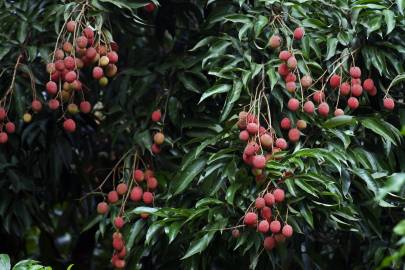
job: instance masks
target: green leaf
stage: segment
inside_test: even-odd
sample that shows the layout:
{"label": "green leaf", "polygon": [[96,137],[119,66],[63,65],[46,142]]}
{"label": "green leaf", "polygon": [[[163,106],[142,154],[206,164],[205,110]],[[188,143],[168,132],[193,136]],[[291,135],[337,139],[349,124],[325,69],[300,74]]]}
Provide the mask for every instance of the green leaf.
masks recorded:
{"label": "green leaf", "polygon": [[323,125],[326,128],[333,128],[338,127],[344,125],[353,125],[357,123],[357,122],[353,116],[346,115],[342,115],[342,116],[333,117],[333,118],[327,120]]}
{"label": "green leaf", "polygon": [[397,5],[397,7],[399,11],[402,15],[405,13],[403,13],[405,6],[405,0],[395,0],[395,1]]}
{"label": "green leaf", "polygon": [[399,192],[401,188],[405,185],[405,173],[395,173],[393,174],[387,178],[387,180],[382,188],[379,189],[378,193],[377,200],[381,200],[389,193],[395,192]]}
{"label": "green leaf", "polygon": [[5,270],[10,270],[11,266],[10,263],[10,259],[8,255],[6,254],[0,254],[0,269]]}
{"label": "green leaf", "polygon": [[395,145],[400,141],[400,134],[398,130],[390,124],[381,120],[379,120],[375,118],[365,118],[360,121],[363,126],[369,129],[383,137],[385,140],[389,141]]}
{"label": "green leaf", "polygon": [[404,219],[398,223],[394,228],[393,230],[395,234],[403,236],[405,235],[405,219]]}
{"label": "green leaf", "polygon": [[221,115],[220,122],[222,122],[227,119],[228,116],[233,107],[234,103],[240,98],[240,96],[242,89],[242,82],[239,80],[235,81],[234,82],[233,87],[231,92],[228,95]]}
{"label": "green leaf", "polygon": [[387,9],[383,11],[384,19],[385,17],[385,22],[387,26],[387,29],[386,34],[388,34],[392,32],[392,31],[395,27],[396,21],[396,17],[394,12],[390,10]]}
{"label": "green leaf", "polygon": [[211,96],[216,94],[228,92],[233,87],[229,84],[218,84],[220,85],[215,85],[204,92],[200,99],[199,103],[200,103],[207,98]]}
{"label": "green leaf", "polygon": [[176,179],[173,184],[174,194],[175,195],[176,195],[184,191],[191,183],[194,178],[202,171],[205,166],[206,162],[206,158],[199,158],[192,163],[184,169],[181,173]]}
{"label": "green leaf", "polygon": [[191,242],[189,247],[186,253],[181,259],[183,260],[203,251],[207,248],[209,244],[212,240],[215,233],[215,231],[211,231],[211,232],[206,233],[202,238],[195,240]]}
{"label": "green leaf", "polygon": [[327,52],[325,60],[328,60],[334,56],[335,56],[336,50],[336,49],[338,42],[337,38],[328,38],[327,43]]}

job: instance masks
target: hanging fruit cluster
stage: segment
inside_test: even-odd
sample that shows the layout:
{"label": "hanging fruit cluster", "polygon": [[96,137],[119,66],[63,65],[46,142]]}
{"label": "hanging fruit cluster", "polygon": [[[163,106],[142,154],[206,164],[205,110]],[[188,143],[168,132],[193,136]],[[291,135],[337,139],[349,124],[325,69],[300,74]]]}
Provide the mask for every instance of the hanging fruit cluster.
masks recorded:
{"label": "hanging fruit cluster", "polygon": [[[151,147],[151,150],[153,154],[159,154],[161,151],[161,146],[164,142],[165,141],[165,137],[161,127],[159,127],[153,136],[153,143]],[[152,122],[159,125],[163,123],[161,123],[162,118],[162,114],[160,109],[156,109],[158,110],[153,111],[151,115],[151,118]]]}
{"label": "hanging fruit cluster", "polygon": [[[87,69],[91,70],[92,77],[103,87],[107,85],[110,78],[114,77],[117,73],[117,65],[118,60],[117,45],[108,38],[100,23],[94,27],[89,23],[98,21],[94,18],[86,17],[86,10],[84,5],[76,17],[74,12],[70,19],[66,21],[58,37],[52,57],[52,62],[47,64],[47,69],[50,79],[45,85],[48,96],[48,106],[53,111],[61,109],[64,118],[63,127],[66,132],[70,133],[76,131],[76,122],[71,117],[80,112],[86,114],[90,112],[92,108],[90,102],[86,100],[85,95],[89,90],[84,81],[84,70]],[[33,110],[38,111],[33,107],[40,104],[39,100],[34,100],[32,104]],[[66,117],[66,110],[70,117]]]}

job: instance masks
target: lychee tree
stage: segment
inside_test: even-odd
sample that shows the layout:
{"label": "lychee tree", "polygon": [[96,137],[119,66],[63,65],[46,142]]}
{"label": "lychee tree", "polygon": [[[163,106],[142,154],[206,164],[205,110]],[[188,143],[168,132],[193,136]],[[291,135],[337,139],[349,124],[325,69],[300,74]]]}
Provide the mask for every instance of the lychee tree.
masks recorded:
{"label": "lychee tree", "polygon": [[[1,185],[5,187],[1,206],[2,236],[21,235],[32,224],[36,225],[29,235],[41,243],[41,260],[55,264],[73,262],[86,267],[99,267],[172,269],[241,268],[327,268],[331,265],[342,268],[373,268],[393,252],[397,238],[392,233],[393,227],[400,221],[403,204],[404,163],[403,138],[398,130],[403,122],[403,12],[403,1],[173,1],[93,1],[74,2],[28,1],[0,4],[1,11],[7,19],[2,22],[2,91],[11,105],[4,122],[7,138],[0,136],[0,156],[3,161]],[[118,68],[106,86],[104,77],[111,59]],[[70,235],[71,256],[60,245],[63,233]],[[76,92],[77,80],[82,83],[86,92]],[[388,261],[392,268],[399,266],[397,257]],[[117,50],[118,62],[107,55]],[[79,256],[94,258],[90,265]],[[81,69],[79,58],[90,65]],[[61,74],[53,77],[57,65]]]}

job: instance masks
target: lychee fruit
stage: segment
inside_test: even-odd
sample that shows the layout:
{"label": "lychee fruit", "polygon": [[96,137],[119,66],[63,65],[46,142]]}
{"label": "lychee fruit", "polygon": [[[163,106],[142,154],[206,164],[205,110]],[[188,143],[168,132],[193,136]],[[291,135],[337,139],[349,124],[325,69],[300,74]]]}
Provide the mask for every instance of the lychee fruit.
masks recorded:
{"label": "lychee fruit", "polygon": [[292,226],[291,226],[287,224],[283,226],[282,231],[283,236],[285,236],[287,238],[291,237],[293,234],[293,230]]}
{"label": "lychee fruit", "polygon": [[76,124],[74,120],[72,119],[66,119],[63,124],[63,127],[65,131],[69,133],[73,133],[76,129]]}
{"label": "lychee fruit", "polygon": [[135,169],[137,170],[134,170],[133,176],[134,180],[138,182],[142,182],[145,178],[143,171],[139,169]]}
{"label": "lychee fruit", "polygon": [[86,38],[91,39],[95,38],[94,37],[94,33],[92,29],[88,26],[83,30],[83,34]]}
{"label": "lychee fruit", "polygon": [[155,144],[160,145],[164,143],[165,137],[163,133],[162,132],[159,132],[155,133],[155,134],[153,138]]}
{"label": "lychee fruit", "polygon": [[348,105],[350,109],[354,110],[358,108],[359,104],[359,102],[357,98],[355,97],[350,97],[347,102]]}
{"label": "lychee fruit", "polygon": [[270,37],[269,42],[269,46],[274,49],[280,47],[282,40],[282,38],[281,37],[277,35],[274,35]]}
{"label": "lychee fruit", "polygon": [[263,219],[270,220],[272,215],[272,212],[270,207],[264,206],[261,210],[261,216]]}
{"label": "lychee fruit", "polygon": [[63,51],[67,53],[71,53],[73,50],[73,45],[69,42],[64,42],[63,46],[62,47]]}
{"label": "lychee fruit", "polygon": [[30,123],[32,120],[32,115],[29,113],[25,113],[23,116],[23,121],[26,123]]}
{"label": "lychee fruit", "polygon": [[350,68],[349,72],[351,77],[356,79],[361,77],[361,69],[358,67],[354,66]]}
{"label": "lychee fruit", "polygon": [[351,88],[349,83],[347,82],[345,82],[341,84],[340,87],[340,94],[344,96],[346,96],[350,94],[350,92]]}
{"label": "lychee fruit", "polygon": [[263,198],[264,198],[265,202],[267,206],[271,206],[275,203],[275,199],[273,194],[271,193],[266,193]]}
{"label": "lychee fruit", "polygon": [[291,53],[288,51],[284,50],[280,52],[279,55],[279,59],[283,61],[287,61],[291,56]]}
{"label": "lychee fruit", "polygon": [[57,92],[57,84],[55,82],[51,81],[50,81],[46,83],[46,89],[48,93],[48,94],[53,95],[55,95]]}
{"label": "lychee fruit", "polygon": [[258,124],[254,123],[248,123],[247,127],[247,131],[251,134],[255,134],[259,132],[258,131],[259,127]]}
{"label": "lychee fruit", "polygon": [[38,100],[33,100],[31,104],[32,109],[34,112],[38,112],[42,110],[42,103]]}
{"label": "lychee fruit", "polygon": [[249,133],[245,130],[242,130],[239,134],[239,139],[242,141],[248,141],[249,137]]}
{"label": "lychee fruit", "polygon": [[289,118],[288,117],[284,117],[281,121],[280,123],[280,127],[285,130],[287,130],[291,128],[291,122]]}
{"label": "lychee fruit", "polygon": [[268,237],[265,237],[263,244],[265,250],[269,251],[273,249],[276,245],[276,241],[275,241],[274,237],[270,236],[266,236]]}
{"label": "lychee fruit", "polygon": [[6,132],[0,132],[0,144],[5,144],[8,140],[8,136]]}
{"label": "lychee fruit", "polygon": [[287,106],[289,110],[293,111],[297,111],[299,107],[299,103],[298,99],[292,98],[288,101],[288,102]]}
{"label": "lychee fruit", "polygon": [[389,110],[393,110],[395,106],[395,103],[393,99],[388,97],[386,98],[384,98],[383,101],[383,105],[385,109]]}
{"label": "lychee fruit", "polygon": [[329,82],[331,87],[334,88],[335,88],[339,87],[341,80],[340,76],[336,74],[332,75]]}
{"label": "lychee fruit", "polygon": [[294,30],[293,35],[294,39],[297,40],[301,40],[303,38],[304,34],[304,29],[302,27],[298,27]]}
{"label": "lychee fruit", "polygon": [[286,84],[286,88],[289,93],[294,93],[296,90],[296,83],[294,82],[287,82]]}
{"label": "lychee fruit", "polygon": [[371,92],[373,90],[374,86],[374,81],[372,79],[368,78],[369,79],[364,80],[363,85],[364,90],[368,92]]}
{"label": "lychee fruit", "polygon": [[323,91],[316,91],[313,95],[313,99],[315,102],[319,104],[320,103],[325,99],[325,95]]}
{"label": "lychee fruit", "polygon": [[54,54],[54,58],[57,60],[61,60],[63,59],[65,55],[63,51],[64,50],[58,49],[57,49]]}
{"label": "lychee fruit", "polygon": [[8,134],[12,134],[14,133],[16,128],[14,123],[12,122],[7,122],[5,126],[6,131]]}
{"label": "lychee fruit", "polygon": [[322,102],[318,107],[318,112],[321,116],[326,117],[328,116],[329,111],[329,107],[328,103],[324,102]]}
{"label": "lychee fruit", "polygon": [[154,143],[153,143],[151,147],[151,150],[153,154],[158,154],[162,151],[161,150],[160,146]]}
{"label": "lychee fruit", "polygon": [[285,197],[285,193],[283,189],[278,188],[274,190],[273,193],[275,201],[276,202],[281,202],[283,201]]}
{"label": "lychee fruit", "polygon": [[117,69],[118,70],[116,65],[114,64],[108,64],[106,68],[105,67],[105,72],[106,76],[112,78],[110,77],[114,77],[117,73]]}
{"label": "lychee fruit", "polygon": [[287,67],[290,69],[295,69],[297,66],[297,61],[295,57],[293,56],[291,56],[287,61]]}
{"label": "lychee fruit", "polygon": [[291,142],[295,142],[299,141],[300,137],[300,132],[297,128],[293,128],[289,130],[288,135],[289,139]]}
{"label": "lychee fruit", "polygon": [[303,108],[306,113],[311,114],[314,112],[315,108],[314,103],[311,101],[306,101],[304,104],[304,108]]}
{"label": "lychee fruit", "polygon": [[273,142],[272,136],[269,134],[266,133],[260,136],[260,141],[261,145],[265,148],[270,148],[272,146]]}
{"label": "lychee fruit", "polygon": [[103,69],[100,67],[97,66],[93,68],[92,75],[94,79],[98,79],[97,80],[102,78],[104,74]]}
{"label": "lychee fruit", "polygon": [[271,222],[270,225],[270,229],[272,233],[278,233],[281,229],[281,223],[277,220],[275,220]]}
{"label": "lychee fruit", "polygon": [[282,63],[278,66],[278,73],[283,77],[287,76],[289,73],[290,72],[287,65],[288,64]]}
{"label": "lychee fruit", "polygon": [[82,101],[79,106],[80,108],[80,110],[81,112],[86,114],[90,112],[91,110],[91,104],[87,101]]}
{"label": "lychee fruit", "polygon": [[255,155],[254,157],[253,155],[252,162],[253,166],[258,169],[262,169],[264,168],[266,163],[266,159],[265,159],[264,155]]}
{"label": "lychee fruit", "polygon": [[238,238],[240,235],[240,231],[237,229],[233,229],[232,232],[232,237],[234,238]]}
{"label": "lychee fruit", "polygon": [[69,71],[69,73],[68,71],[64,77],[66,82],[71,83],[76,80],[77,76],[75,71]]}
{"label": "lychee fruit", "polygon": [[286,83],[291,82],[295,82],[296,80],[296,75],[294,75],[294,74],[290,72],[284,79]]}
{"label": "lychee fruit", "polygon": [[119,216],[114,219],[114,224],[117,229],[120,229],[124,227],[125,223],[124,219],[121,217]]}
{"label": "lychee fruit", "polygon": [[90,47],[86,50],[86,54],[85,54],[88,59],[90,60],[94,59],[97,55],[97,52],[95,48],[94,47]]}
{"label": "lychee fruit", "polygon": [[158,182],[156,178],[154,177],[149,177],[147,180],[147,187],[151,190],[153,190],[157,188],[158,184]]}
{"label": "lychee fruit", "polygon": [[245,215],[244,220],[244,224],[246,224],[248,226],[255,226],[257,222],[257,214],[253,212],[249,212]]}
{"label": "lychee fruit", "polygon": [[117,202],[119,200],[119,196],[117,192],[114,190],[112,191],[110,191],[107,196],[108,202],[112,204]]}
{"label": "lychee fruit", "polygon": [[159,122],[161,119],[161,112],[160,110],[156,110],[152,112],[151,117],[152,121],[155,122]]}
{"label": "lychee fruit", "polygon": [[109,208],[108,204],[105,202],[100,202],[99,204],[98,202],[97,209],[97,213],[100,214],[106,214],[108,212]]}
{"label": "lychee fruit", "polygon": [[283,150],[287,149],[288,145],[285,139],[283,138],[278,138],[275,143],[277,148],[279,148]]}
{"label": "lychee fruit", "polygon": [[142,200],[143,192],[142,188],[138,186],[134,187],[131,191],[130,196],[130,200],[136,202],[138,202]]}
{"label": "lychee fruit", "polygon": [[121,183],[117,185],[116,190],[119,195],[123,195],[127,192],[128,188],[127,184],[123,183]]}
{"label": "lychee fruit", "polygon": [[48,105],[51,110],[57,110],[59,106],[60,105],[58,100],[56,99],[51,99],[48,101]]}
{"label": "lychee fruit", "polygon": [[66,24],[66,28],[68,32],[73,33],[75,29],[76,25],[76,22],[74,21],[70,21]]}
{"label": "lychee fruit", "polygon": [[311,86],[313,81],[311,76],[309,75],[304,75],[301,79],[300,81],[303,88],[305,89],[310,87]]}
{"label": "lychee fruit", "polygon": [[114,64],[118,62],[118,55],[115,51],[111,51],[107,53],[107,57],[109,58],[109,62],[112,64]]}
{"label": "lychee fruit", "polygon": [[256,197],[255,203],[255,207],[258,209],[263,209],[261,208],[265,207],[266,203],[265,205],[265,199],[261,197],[257,198]]}
{"label": "lychee fruit", "polygon": [[153,194],[150,192],[146,191],[145,193],[144,191],[142,198],[144,203],[148,205],[153,203],[153,198],[154,200]]}
{"label": "lychee fruit", "polygon": [[307,126],[307,124],[305,120],[298,120],[296,124],[297,128],[300,130],[302,130],[306,128]]}
{"label": "lychee fruit", "polygon": [[77,46],[82,49],[87,47],[88,43],[88,39],[84,36],[81,36],[77,38],[76,41]]}
{"label": "lychee fruit", "polygon": [[337,108],[334,113],[334,116],[339,116],[344,115],[344,111],[342,109],[338,108]]}
{"label": "lychee fruit", "polygon": [[258,231],[262,233],[267,233],[269,231],[270,227],[270,225],[268,221],[267,220],[263,220],[259,222],[258,227]]}
{"label": "lychee fruit", "polygon": [[123,240],[120,238],[115,238],[113,239],[113,243],[112,245],[114,249],[119,251],[120,250],[123,248],[124,244]]}
{"label": "lychee fruit", "polygon": [[354,84],[356,85],[352,85],[351,90],[351,92],[354,97],[358,97],[361,96],[361,95],[363,91],[363,89],[361,85],[359,84]]}

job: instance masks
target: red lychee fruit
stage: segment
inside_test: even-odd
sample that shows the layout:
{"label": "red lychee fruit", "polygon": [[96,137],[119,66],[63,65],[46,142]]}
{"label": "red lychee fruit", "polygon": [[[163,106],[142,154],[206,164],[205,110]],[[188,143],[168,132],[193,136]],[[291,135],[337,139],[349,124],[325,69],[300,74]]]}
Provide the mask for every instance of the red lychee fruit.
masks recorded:
{"label": "red lychee fruit", "polygon": [[97,66],[93,68],[92,74],[93,78],[99,80],[97,79],[101,79],[104,75],[103,69],[100,67]]}
{"label": "red lychee fruit", "polygon": [[258,131],[259,127],[258,124],[254,123],[248,123],[247,127],[247,131],[251,134],[255,134],[259,132]]}
{"label": "red lychee fruit", "polygon": [[12,134],[14,133],[16,128],[14,123],[12,122],[7,122],[5,126],[6,131],[8,134]]}
{"label": "red lychee fruit", "polygon": [[0,144],[4,144],[8,141],[8,137],[7,133],[3,132],[0,132]]}
{"label": "red lychee fruit", "polygon": [[83,30],[83,34],[86,38],[91,39],[95,38],[94,37],[94,33],[93,30],[89,27],[87,27]]}
{"label": "red lychee fruit", "polygon": [[294,30],[293,35],[294,39],[297,40],[301,40],[303,38],[304,34],[304,29],[302,27],[298,27]]}
{"label": "red lychee fruit", "polygon": [[258,209],[263,209],[261,208],[265,207],[265,202],[264,198],[260,197],[256,199],[255,202],[255,207]]}
{"label": "red lychee fruit", "polygon": [[105,202],[100,202],[99,204],[98,202],[97,209],[97,213],[100,214],[106,214],[108,212],[109,208],[108,204]]}
{"label": "red lychee fruit", "polygon": [[265,250],[269,251],[273,249],[276,245],[276,241],[275,241],[274,237],[270,236],[266,236],[268,237],[265,237],[263,244]]}
{"label": "red lychee fruit", "polygon": [[286,83],[291,82],[295,82],[296,80],[296,75],[294,75],[294,74],[290,72],[284,79]]}
{"label": "red lychee fruit", "polygon": [[358,67],[355,66],[351,67],[349,71],[350,75],[352,78],[356,78],[356,79],[361,77],[361,69]]}
{"label": "red lychee fruit", "polygon": [[270,37],[269,42],[269,46],[274,49],[280,47],[282,40],[282,38],[281,37],[277,35],[274,35]]}
{"label": "red lychee fruit", "polygon": [[289,110],[293,111],[297,111],[299,107],[299,100],[294,98],[291,98],[288,102],[287,106]]}
{"label": "red lychee fruit", "polygon": [[148,205],[153,203],[154,196],[153,195],[151,192],[146,191],[145,193],[144,191],[142,198],[144,203]]}
{"label": "red lychee fruit", "polygon": [[245,215],[244,220],[244,224],[246,224],[248,226],[255,226],[257,222],[257,214],[253,212],[249,212]]}
{"label": "red lychee fruit", "polygon": [[124,219],[121,217],[119,216],[114,219],[114,224],[117,229],[120,229],[124,227],[125,223]]}
{"label": "red lychee fruit", "polygon": [[138,202],[142,200],[143,192],[142,188],[139,186],[134,187],[131,191],[130,195],[130,199],[131,201]]}
{"label": "red lychee fruit", "polygon": [[95,48],[93,47],[89,47],[86,51],[86,57],[90,60],[94,59],[97,55],[97,52]]}
{"label": "red lychee fruit", "polygon": [[281,233],[277,233],[279,234],[275,234],[274,236],[276,243],[281,243],[285,241],[285,236]]}
{"label": "red lychee fruit", "polygon": [[253,166],[258,169],[263,169],[265,167],[266,161],[264,155],[255,155],[254,157],[253,155],[252,162]]}
{"label": "red lychee fruit", "polygon": [[280,123],[280,127],[285,130],[287,130],[291,128],[291,122],[289,118],[288,117],[284,117],[281,121]]}
{"label": "red lychee fruit", "polygon": [[240,235],[240,231],[237,229],[233,229],[232,232],[232,237],[234,238],[238,238]]}
{"label": "red lychee fruit", "polygon": [[293,56],[291,56],[287,61],[287,67],[290,69],[294,69],[296,68],[298,63],[297,62],[296,58]]}
{"label": "red lychee fruit", "polygon": [[303,108],[306,113],[311,114],[314,112],[315,108],[314,103],[312,101],[308,101],[304,103],[304,108]]}
{"label": "red lychee fruit", "polygon": [[112,64],[114,64],[118,62],[118,55],[115,51],[111,51],[107,53],[107,57],[109,58],[109,62]]}
{"label": "red lychee fruit", "polygon": [[359,84],[354,84],[356,85],[352,85],[351,90],[351,92],[354,97],[358,97],[361,96],[361,95],[363,91],[363,89],[361,85]]}
{"label": "red lychee fruit", "polygon": [[272,136],[269,134],[266,133],[260,136],[260,141],[261,145],[265,148],[270,148],[272,146],[273,142]]}
{"label": "red lychee fruit", "polygon": [[346,96],[350,94],[350,92],[351,88],[349,83],[347,82],[345,82],[341,84],[340,89],[340,94],[344,96]]}
{"label": "red lychee fruit", "polygon": [[147,180],[147,187],[151,190],[155,190],[157,187],[158,186],[158,182],[156,178],[154,177],[149,177]]}
{"label": "red lychee fruit", "polygon": [[154,143],[158,145],[160,145],[164,143],[165,137],[163,133],[162,132],[158,132],[154,134],[153,139]]}
{"label": "red lychee fruit", "polygon": [[261,210],[261,216],[263,219],[270,220],[272,215],[272,212],[270,207],[265,206],[265,208],[264,206]]}
{"label": "red lychee fruit", "polygon": [[341,80],[340,76],[336,74],[332,75],[329,82],[331,87],[334,88],[335,88],[339,87]]}
{"label": "red lychee fruit", "polygon": [[88,43],[88,39],[84,36],[81,36],[77,38],[76,41],[77,46],[82,49],[87,47]]}
{"label": "red lychee fruit", "polygon": [[290,72],[287,65],[288,64],[282,63],[278,66],[278,73],[283,77],[287,76],[289,73]]}
{"label": "red lychee fruit", "polygon": [[42,103],[38,100],[33,100],[31,104],[32,109],[34,112],[38,112],[42,110]]}
{"label": "red lychee fruit", "polygon": [[372,90],[373,91],[371,91],[368,93],[372,96],[375,96],[377,93],[377,88],[374,86]]}
{"label": "red lychee fruit", "polygon": [[329,111],[329,107],[328,103],[324,102],[322,102],[318,107],[318,112],[321,116],[326,117],[328,116]]}
{"label": "red lychee fruit", "polygon": [[63,60],[64,66],[65,68],[69,70],[73,70],[75,67],[75,61],[73,57],[69,56],[68,56]]}
{"label": "red lychee fruit", "polygon": [[283,201],[285,197],[285,193],[283,189],[278,188],[274,190],[273,193],[275,201],[276,202],[281,202]]}
{"label": "red lychee fruit", "polygon": [[267,233],[269,231],[270,227],[270,225],[268,221],[267,220],[263,220],[259,222],[258,227],[258,231],[262,233]]}
{"label": "red lychee fruit", "polygon": [[307,125],[306,121],[304,120],[298,120],[296,124],[297,128],[300,130],[306,129]]}
{"label": "red lychee fruit", "polygon": [[351,85],[360,84],[361,86],[361,79],[359,78],[351,78]]}
{"label": "red lychee fruit", "polygon": [[151,147],[151,150],[153,154],[159,154],[161,152],[161,148],[158,144],[154,143],[153,143]]}
{"label": "red lychee fruit", "polygon": [[305,89],[310,87],[311,86],[313,81],[311,76],[309,75],[304,75],[301,79],[300,81],[303,88]]}
{"label": "red lychee fruit", "polygon": [[288,135],[289,139],[291,142],[295,142],[299,141],[300,137],[300,132],[297,128],[293,128],[289,130]]}
{"label": "red lychee fruit", "polygon": [[287,82],[286,84],[286,88],[289,93],[294,93],[296,90],[296,83],[294,82]]}
{"label": "red lychee fruit", "polygon": [[383,104],[384,108],[391,111],[392,110],[395,108],[395,103],[393,99],[388,97],[387,97],[383,99]]}
{"label": "red lychee fruit", "polygon": [[63,60],[65,55],[63,51],[64,50],[58,49],[57,49],[54,54],[55,61],[56,60]]}
{"label": "red lychee fruit", "polygon": [[145,11],[149,13],[153,12],[155,10],[156,6],[155,7],[154,3],[147,3],[144,7]]}
{"label": "red lychee fruit", "polygon": [[144,173],[144,176],[146,180],[150,177],[153,177],[154,175],[154,174],[153,170],[149,169],[146,169]]}
{"label": "red lychee fruit", "polygon": [[270,225],[270,229],[272,233],[278,233],[281,229],[281,223],[277,220],[275,220],[271,222]]}
{"label": "red lychee fruit", "polygon": [[76,129],[76,124],[74,120],[72,119],[66,119],[63,124],[63,127],[65,131],[69,133],[73,133]]}
{"label": "red lychee fruit", "polygon": [[87,101],[82,101],[79,106],[80,108],[80,110],[81,112],[86,114],[90,112],[91,110],[91,104]]}
{"label": "red lychee fruit", "polygon": [[115,268],[120,269],[124,269],[126,265],[126,261],[121,259],[119,259],[115,261],[114,266]]}
{"label": "red lychee fruit", "polygon": [[119,258],[124,258],[126,255],[127,253],[125,245],[118,254],[117,254]]}
{"label": "red lychee fruit", "polygon": [[293,230],[292,226],[291,226],[287,224],[283,226],[282,231],[283,236],[285,236],[287,238],[291,237],[293,234]]}
{"label": "red lychee fruit", "polygon": [[57,84],[55,82],[51,81],[50,81],[46,83],[46,89],[48,93],[48,94],[53,95],[55,95],[57,92]]}
{"label": "red lychee fruit", "polygon": [[117,192],[114,190],[112,191],[110,191],[107,196],[108,202],[112,204],[117,202],[119,200],[119,196]]}
{"label": "red lychee fruit", "polygon": [[325,95],[323,91],[316,91],[313,95],[313,99],[315,102],[319,104],[320,103],[325,99]]}
{"label": "red lychee fruit", "polygon": [[56,99],[51,99],[48,101],[48,105],[51,110],[57,110],[59,106],[60,105],[58,100]]}
{"label": "red lychee fruit", "polygon": [[348,105],[350,109],[354,110],[358,108],[359,104],[359,102],[357,98],[355,97],[350,97],[347,102]]}
{"label": "red lychee fruit", "polygon": [[76,25],[76,22],[74,21],[70,21],[66,24],[66,28],[68,32],[73,33],[75,29]]}
{"label": "red lychee fruit", "polygon": [[69,73],[68,71],[64,77],[66,82],[71,83],[76,80],[77,76],[75,71],[69,71]]}
{"label": "red lychee fruit", "polygon": [[142,182],[145,178],[143,171],[139,169],[135,169],[137,170],[134,170],[133,176],[134,180],[138,182]]}
{"label": "red lychee fruit", "polygon": [[363,85],[364,90],[368,92],[371,92],[373,90],[374,86],[374,81],[372,79],[368,78],[369,79],[364,80]]}
{"label": "red lychee fruit", "polygon": [[123,183],[121,183],[117,185],[116,190],[119,195],[123,195],[127,192],[128,188],[127,184]]}
{"label": "red lychee fruit", "polygon": [[279,54],[279,59],[283,61],[287,61],[291,56],[291,53],[289,51],[283,50],[285,51],[281,51]]}
{"label": "red lychee fruit", "polygon": [[249,133],[245,130],[242,130],[239,135],[239,139],[242,141],[248,141],[249,137]]}
{"label": "red lychee fruit", "polygon": [[[64,60],[57,60],[55,63],[55,69],[58,71],[64,71],[65,69]],[[58,75],[60,75],[59,73]]]}
{"label": "red lychee fruit", "polygon": [[152,121],[155,122],[159,122],[161,119],[161,112],[160,110],[156,110],[152,112],[151,117]]}
{"label": "red lychee fruit", "polygon": [[342,109],[338,108],[337,108],[334,113],[334,116],[339,116],[344,115],[344,111]]}
{"label": "red lychee fruit", "polygon": [[281,138],[278,138],[275,143],[276,147],[281,149],[283,150],[287,149],[288,145],[285,139]]}
{"label": "red lychee fruit", "polygon": [[122,249],[124,245],[124,243],[122,239],[120,238],[115,238],[113,239],[113,243],[112,245],[114,249],[118,251]]}
{"label": "red lychee fruit", "polygon": [[266,193],[263,198],[264,198],[265,202],[267,206],[271,206],[275,203],[275,199],[273,194],[271,193]]}
{"label": "red lychee fruit", "polygon": [[0,107],[0,121],[4,120],[7,116],[7,111],[4,109],[6,108]]}

